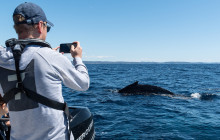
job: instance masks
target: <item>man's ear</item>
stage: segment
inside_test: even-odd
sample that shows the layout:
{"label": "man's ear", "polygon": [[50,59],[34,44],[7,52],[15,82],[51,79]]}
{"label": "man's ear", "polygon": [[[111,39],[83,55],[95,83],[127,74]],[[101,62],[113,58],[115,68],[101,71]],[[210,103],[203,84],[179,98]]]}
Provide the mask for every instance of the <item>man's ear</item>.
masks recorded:
{"label": "man's ear", "polygon": [[39,33],[42,33],[43,29],[42,25],[43,27],[43,24],[41,20],[38,24],[38,28],[37,28]]}

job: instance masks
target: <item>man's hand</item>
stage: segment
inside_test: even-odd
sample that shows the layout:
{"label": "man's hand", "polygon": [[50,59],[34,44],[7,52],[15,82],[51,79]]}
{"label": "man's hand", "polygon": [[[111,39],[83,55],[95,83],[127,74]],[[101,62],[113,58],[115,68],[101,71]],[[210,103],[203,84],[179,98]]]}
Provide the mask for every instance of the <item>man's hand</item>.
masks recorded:
{"label": "man's hand", "polygon": [[82,49],[80,45],[80,42],[77,41],[72,43],[76,43],[77,45],[75,49],[73,45],[72,44],[70,51],[73,58],[78,57],[82,58]]}
{"label": "man's hand", "polygon": [[57,46],[59,47],[53,48],[53,50],[57,51],[60,47],[61,46]]}

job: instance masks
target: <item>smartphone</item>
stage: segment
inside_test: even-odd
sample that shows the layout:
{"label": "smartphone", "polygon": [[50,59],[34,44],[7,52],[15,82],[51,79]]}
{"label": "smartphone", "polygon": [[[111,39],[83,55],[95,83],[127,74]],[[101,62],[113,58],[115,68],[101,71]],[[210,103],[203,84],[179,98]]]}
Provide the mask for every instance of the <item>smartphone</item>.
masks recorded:
{"label": "smartphone", "polygon": [[77,47],[77,43],[62,43],[61,45],[60,43],[60,47],[59,52],[68,53],[70,53],[71,44],[72,46],[73,44],[75,49]]}

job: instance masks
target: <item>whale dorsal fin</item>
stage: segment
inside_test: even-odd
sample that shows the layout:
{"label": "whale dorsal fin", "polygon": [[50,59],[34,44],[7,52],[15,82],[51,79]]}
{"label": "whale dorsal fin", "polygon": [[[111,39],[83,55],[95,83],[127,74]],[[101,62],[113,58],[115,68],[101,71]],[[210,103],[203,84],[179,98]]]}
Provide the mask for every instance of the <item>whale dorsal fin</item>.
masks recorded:
{"label": "whale dorsal fin", "polygon": [[137,81],[132,84],[130,85],[134,86],[138,85],[138,81]]}

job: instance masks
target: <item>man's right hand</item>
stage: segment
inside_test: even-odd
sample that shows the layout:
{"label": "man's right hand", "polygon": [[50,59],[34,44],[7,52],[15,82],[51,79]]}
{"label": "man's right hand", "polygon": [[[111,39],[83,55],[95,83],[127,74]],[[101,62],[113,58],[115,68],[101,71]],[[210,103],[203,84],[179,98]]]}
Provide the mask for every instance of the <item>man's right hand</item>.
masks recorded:
{"label": "man's right hand", "polygon": [[72,43],[76,43],[77,45],[75,49],[73,45],[72,44],[70,51],[73,58],[78,57],[82,58],[82,49],[80,45],[80,42],[77,41]]}

